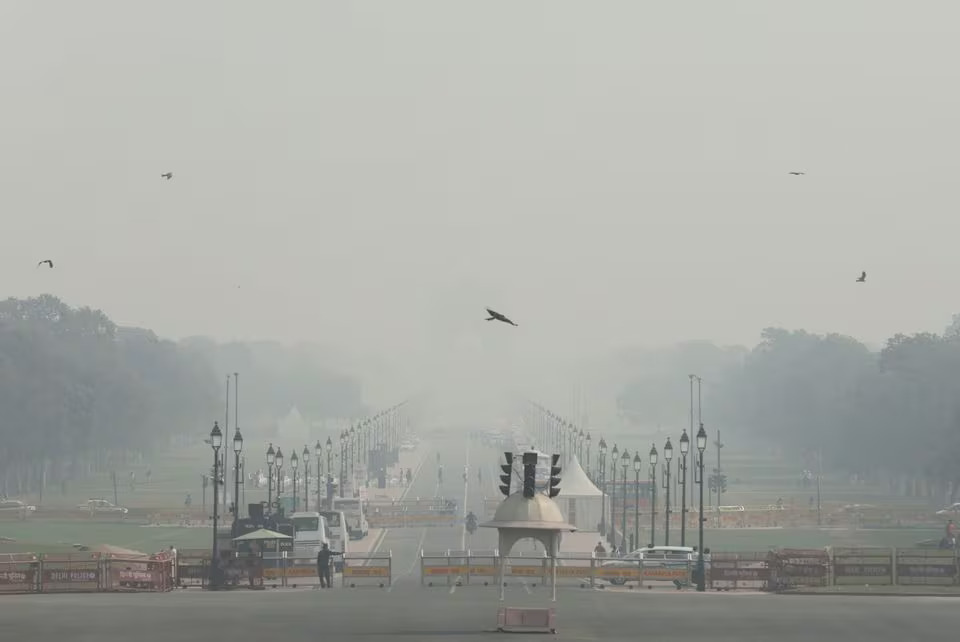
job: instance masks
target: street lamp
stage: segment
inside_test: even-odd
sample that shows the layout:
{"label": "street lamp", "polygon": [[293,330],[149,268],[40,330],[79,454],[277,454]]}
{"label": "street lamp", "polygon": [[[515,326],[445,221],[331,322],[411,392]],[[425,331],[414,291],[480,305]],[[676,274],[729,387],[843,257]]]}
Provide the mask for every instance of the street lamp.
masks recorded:
{"label": "street lamp", "polygon": [[329,435],[325,443],[327,458],[327,474],[326,493],[327,507],[328,509],[332,507],[333,490],[332,481],[333,481],[332,476],[333,469],[332,464],[333,444],[330,436]]}
{"label": "street lamp", "polygon": [[589,432],[585,436],[586,446],[586,459],[588,478],[589,476],[594,481],[595,477],[593,474],[591,463],[591,436]]}
{"label": "street lamp", "polygon": [[607,499],[606,498],[605,462],[607,446],[605,441],[601,436],[599,443],[599,474],[602,498],[600,530],[602,535],[606,533],[606,525],[605,520]]}
{"label": "street lamp", "polygon": [[299,458],[295,449],[292,455],[290,464],[293,470],[293,511],[297,513],[298,507],[297,499],[298,481],[298,472]]}
{"label": "street lamp", "polygon": [[217,535],[218,523],[218,491],[220,483],[220,470],[219,472],[220,458],[219,451],[222,445],[223,437],[221,430],[216,421],[210,435],[210,441],[214,456],[213,483],[214,487],[213,494],[213,545],[211,565],[210,586],[210,590],[216,590],[219,586],[219,556]]}
{"label": "street lamp", "polygon": [[323,446],[320,440],[318,439],[314,448],[316,460],[317,482],[317,498],[316,503],[317,509],[319,512],[321,505],[321,489],[322,487],[321,480],[323,472],[321,456],[323,451]]}
{"label": "street lamp", "polygon": [[615,444],[611,452],[612,457],[611,460],[612,478],[610,496],[611,494],[611,512],[610,510],[611,523],[607,539],[611,547],[616,547],[616,541],[615,533],[616,525],[615,507],[616,491],[616,479],[617,465],[619,454],[619,450],[615,442]]}
{"label": "street lamp", "polygon": [[281,507],[280,502],[281,494],[283,490],[283,481],[282,472],[284,457],[280,448],[278,446],[275,457],[275,465],[277,477],[276,500],[279,514]]}
{"label": "street lamp", "polygon": [[233,442],[233,448],[235,455],[235,471],[234,518],[234,524],[239,519],[240,487],[241,476],[240,467],[240,454],[242,450],[243,443],[243,439],[241,434],[239,428],[235,426]]}
{"label": "street lamp", "polygon": [[339,495],[342,499],[344,497],[345,475],[345,467],[347,431],[342,429],[340,436],[340,463],[339,470],[340,468],[339,485]]}
{"label": "street lamp", "polygon": [[697,458],[697,468],[699,472],[698,482],[700,486],[699,491],[699,540],[697,570],[697,591],[704,592],[705,590],[704,547],[704,523],[703,508],[704,464],[703,457],[707,442],[707,437],[706,432],[701,422],[696,437],[696,445],[699,455]]}
{"label": "street lamp", "polygon": [[636,451],[633,460],[633,465],[635,473],[635,507],[634,524],[635,528],[634,535],[634,544],[636,548],[640,548],[639,537],[639,477],[642,461],[639,454],[639,451]]}
{"label": "street lamp", "polygon": [[275,452],[271,442],[265,455],[266,456],[268,477],[268,494],[267,511],[272,513],[272,487],[275,459]]}
{"label": "street lamp", "polygon": [[655,546],[655,526],[657,485],[656,468],[658,457],[658,452],[653,444],[649,453],[650,473],[652,498],[651,503],[651,530],[649,547]]}
{"label": "street lamp", "polygon": [[308,446],[304,445],[301,459],[302,459],[304,466],[304,492],[303,496],[304,500],[304,510],[309,512],[309,479],[310,471],[309,467],[310,459],[309,460],[310,454]]}
{"label": "street lamp", "polygon": [[679,467],[678,474],[680,475],[681,495],[682,502],[681,511],[681,546],[685,546],[686,514],[687,510],[686,505],[686,487],[688,474],[687,469],[687,456],[690,446],[690,441],[686,429],[684,429],[679,442],[682,461],[678,462]]}
{"label": "street lamp", "polygon": [[665,471],[664,488],[666,489],[665,498],[665,546],[669,546],[669,537],[671,510],[670,505],[670,490],[671,468],[671,463],[673,455],[673,448],[668,436],[663,452],[665,464]]}
{"label": "street lamp", "polygon": [[621,534],[622,538],[621,545],[621,549],[625,554],[627,551],[626,522],[626,480],[627,470],[630,463],[630,458],[627,449],[624,449],[621,457],[622,473],[622,511]]}

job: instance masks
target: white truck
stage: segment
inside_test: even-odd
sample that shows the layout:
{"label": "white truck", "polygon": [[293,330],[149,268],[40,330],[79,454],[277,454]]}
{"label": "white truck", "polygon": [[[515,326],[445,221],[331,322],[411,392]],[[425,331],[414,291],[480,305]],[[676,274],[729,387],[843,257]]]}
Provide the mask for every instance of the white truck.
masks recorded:
{"label": "white truck", "polygon": [[363,498],[343,498],[335,497],[333,504],[334,510],[342,511],[346,517],[346,526],[350,539],[358,540],[367,536],[369,530],[369,526],[365,516]]}

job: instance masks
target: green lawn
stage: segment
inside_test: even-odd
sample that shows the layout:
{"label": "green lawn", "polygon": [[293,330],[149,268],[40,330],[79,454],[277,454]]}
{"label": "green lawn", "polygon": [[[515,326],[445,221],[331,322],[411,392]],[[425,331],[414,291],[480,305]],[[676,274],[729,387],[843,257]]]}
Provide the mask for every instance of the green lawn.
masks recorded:
{"label": "green lawn", "polygon": [[15,542],[0,542],[0,552],[70,552],[74,543],[90,546],[106,544],[152,553],[173,545],[179,548],[203,548],[211,545],[211,530],[207,528],[149,527],[131,523],[95,522],[80,519],[76,520],[46,520],[0,521],[0,536],[13,539]]}

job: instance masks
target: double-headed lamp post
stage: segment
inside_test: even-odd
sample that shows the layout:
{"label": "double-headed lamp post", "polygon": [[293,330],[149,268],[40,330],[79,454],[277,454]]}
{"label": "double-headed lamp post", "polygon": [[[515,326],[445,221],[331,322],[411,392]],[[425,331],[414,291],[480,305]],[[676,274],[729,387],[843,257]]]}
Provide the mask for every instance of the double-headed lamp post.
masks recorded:
{"label": "double-headed lamp post", "polygon": [[668,436],[663,452],[665,464],[665,477],[664,481],[665,495],[665,538],[664,542],[665,546],[669,546],[670,522],[671,515],[670,498],[671,463],[673,455],[673,448],[670,440]]}
{"label": "double-headed lamp post", "polygon": [[621,550],[625,555],[628,551],[627,546],[627,538],[626,529],[627,525],[626,512],[626,482],[627,470],[630,464],[630,457],[625,447],[621,456],[622,476],[622,499],[621,546]]}
{"label": "double-headed lamp post", "polygon": [[266,452],[266,456],[268,479],[268,491],[267,512],[272,513],[272,494],[273,478],[275,462],[275,452],[271,442]]}
{"label": "double-headed lamp post", "polygon": [[610,514],[611,522],[607,539],[612,548],[616,546],[616,526],[617,522],[615,514],[616,482],[616,475],[619,456],[619,449],[615,442],[611,455],[611,462],[612,478],[610,496],[611,509]]}
{"label": "double-headed lamp post", "polygon": [[704,592],[705,588],[704,547],[704,523],[705,519],[703,515],[704,481],[704,462],[703,457],[707,442],[707,437],[706,432],[701,422],[696,437],[696,445],[699,455],[697,458],[697,468],[699,473],[697,481],[700,485],[699,492],[699,539],[697,569],[697,591]]}
{"label": "double-headed lamp post", "polygon": [[238,427],[235,427],[233,442],[233,448],[235,455],[235,474],[234,478],[235,484],[234,500],[233,504],[234,510],[234,524],[239,519],[240,509],[240,484],[241,480],[240,459],[240,454],[242,450],[243,442],[242,436]]}
{"label": "double-headed lamp post", "polygon": [[276,502],[278,509],[279,514],[280,503],[280,499],[283,488],[283,480],[282,473],[284,457],[280,448],[278,446],[275,456],[275,465],[277,478],[276,497]]}
{"label": "double-headed lamp post", "polygon": [[601,436],[599,443],[599,477],[602,497],[601,514],[601,521],[600,525],[601,535],[605,535],[606,531],[606,508],[607,500],[606,495],[605,462],[607,446],[605,441]]}
{"label": "double-headed lamp post", "polygon": [[642,461],[639,454],[639,451],[636,451],[633,460],[633,465],[635,473],[635,491],[634,538],[634,546],[639,549],[641,546],[639,539],[639,476],[640,474]]}
{"label": "double-headed lamp post", "polygon": [[322,504],[321,497],[321,490],[323,486],[322,482],[323,472],[321,455],[322,457],[323,446],[320,440],[318,439],[315,445],[314,449],[316,460],[317,484],[317,491],[316,508],[319,512]]}
{"label": "double-headed lamp post", "polygon": [[219,571],[218,530],[218,493],[220,482],[220,457],[219,452],[222,445],[223,438],[222,431],[216,421],[210,435],[210,442],[214,455],[213,482],[214,487],[213,492],[213,538],[210,583],[210,589],[215,590],[219,587]]}
{"label": "double-headed lamp post", "polygon": [[309,466],[310,460],[310,454],[308,446],[304,445],[301,458],[304,465],[304,473],[303,477],[304,481],[304,492],[303,496],[304,502],[304,511],[309,511],[309,482],[310,470]]}
{"label": "double-headed lamp post", "polygon": [[679,466],[678,474],[680,475],[681,495],[682,504],[681,509],[681,546],[685,546],[686,516],[687,509],[686,506],[686,486],[688,474],[687,469],[687,457],[690,445],[690,441],[686,430],[684,428],[679,442],[680,446],[681,460],[678,462]]}
{"label": "double-headed lamp post", "polygon": [[297,512],[298,508],[297,499],[299,458],[295,449],[292,455],[290,464],[293,471],[293,511]]}
{"label": "double-headed lamp post", "polygon": [[658,457],[658,453],[654,445],[652,445],[649,455],[651,490],[652,495],[651,500],[651,529],[649,547],[655,546],[655,532],[657,485],[656,468]]}

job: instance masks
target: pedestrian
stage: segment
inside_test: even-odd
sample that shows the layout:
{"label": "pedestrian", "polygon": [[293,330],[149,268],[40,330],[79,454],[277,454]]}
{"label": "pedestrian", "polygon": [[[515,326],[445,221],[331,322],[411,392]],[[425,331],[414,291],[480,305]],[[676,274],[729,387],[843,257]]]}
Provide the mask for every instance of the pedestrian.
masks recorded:
{"label": "pedestrian", "polygon": [[317,567],[319,580],[321,588],[332,588],[331,572],[332,560],[334,556],[342,555],[342,552],[331,551],[327,543],[324,543],[317,556]]}
{"label": "pedestrian", "polygon": [[600,541],[595,548],[594,552],[597,557],[606,557],[606,553],[607,553],[606,549],[603,545],[602,541]]}

